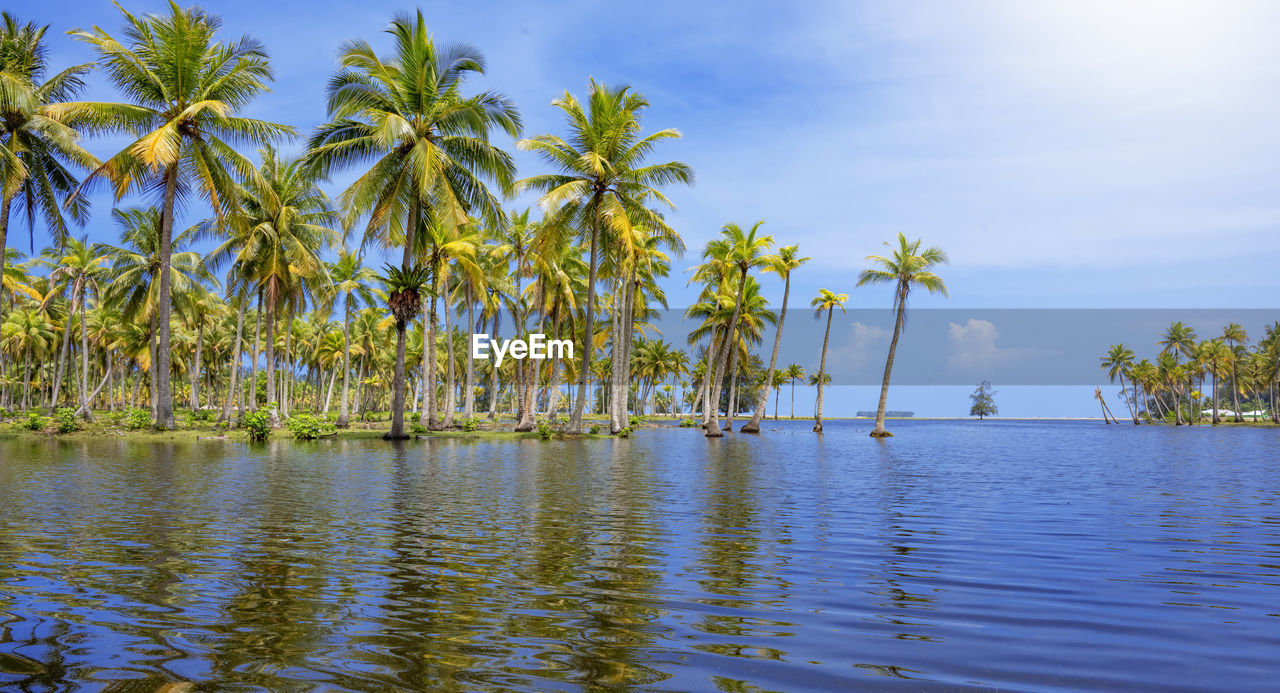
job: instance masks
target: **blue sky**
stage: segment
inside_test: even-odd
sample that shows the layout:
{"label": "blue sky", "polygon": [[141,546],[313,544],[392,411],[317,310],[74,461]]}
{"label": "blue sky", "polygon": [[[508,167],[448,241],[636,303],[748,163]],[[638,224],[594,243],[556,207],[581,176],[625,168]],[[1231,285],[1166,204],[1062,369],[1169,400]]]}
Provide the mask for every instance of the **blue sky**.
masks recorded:
{"label": "blue sky", "polygon": [[[524,2],[419,4],[439,39],[471,42],[488,57],[488,75],[475,86],[503,90],[518,104],[530,133],[563,131],[549,101],[567,89],[581,93],[589,75],[611,83],[629,83],[650,98],[649,127],[677,127],[685,136],[658,154],[687,161],[697,172],[695,187],[670,191],[680,210],[671,219],[691,247],[682,269],[724,222],[763,220],[780,242],[797,243],[814,260],[795,276],[794,300],[808,299],[820,286],[850,293],[857,307],[888,306],[887,291],[853,289],[854,275],[882,241],[902,231],[948,249],[950,301],[920,296],[916,305],[954,307],[1274,307],[1280,284],[1273,267],[1280,245],[1280,46],[1268,32],[1280,19],[1280,4],[1261,2],[973,2],[888,3],[678,3]],[[267,45],[277,74],[276,88],[253,105],[253,115],[293,124],[306,133],[323,118],[323,88],[341,40],[360,36],[385,45],[381,31],[403,2],[204,2],[223,17],[227,34],[251,33]],[[49,24],[55,65],[91,60],[91,52],[62,33],[73,27],[120,28],[119,12],[106,2],[19,2],[7,4],[20,18]],[[87,232],[97,240],[114,240],[103,196]],[[692,296],[679,277],[667,286],[674,306]],[[160,10],[161,2],[124,2],[135,13]],[[536,159],[520,153],[521,173],[541,171]],[[95,76],[94,96],[111,97],[111,88]],[[13,229],[12,244],[25,247],[25,230]],[[90,143],[101,156],[116,142]]]}

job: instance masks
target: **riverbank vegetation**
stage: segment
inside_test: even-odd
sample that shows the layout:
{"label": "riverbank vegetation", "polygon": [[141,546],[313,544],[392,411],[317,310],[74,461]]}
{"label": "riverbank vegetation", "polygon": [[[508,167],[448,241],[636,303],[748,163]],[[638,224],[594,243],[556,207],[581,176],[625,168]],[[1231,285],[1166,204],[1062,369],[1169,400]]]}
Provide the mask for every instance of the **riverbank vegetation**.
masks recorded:
{"label": "riverbank vegetation", "polygon": [[1123,344],[1113,344],[1101,359],[1101,366],[1110,381],[1119,384],[1131,423],[1208,424],[1257,422],[1266,421],[1280,425],[1280,414],[1276,407],[1280,386],[1280,322],[1267,326],[1259,339],[1251,345],[1249,335],[1241,325],[1229,322],[1218,334],[1202,337],[1188,324],[1175,320],[1155,343],[1158,349],[1151,357],[1137,360],[1133,349]]}
{"label": "riverbank vegetation", "polygon": [[[52,72],[42,28],[4,14],[0,43],[0,408],[35,431],[106,425],[114,431],[261,428],[313,439],[358,426],[376,411],[387,438],[406,438],[418,431],[475,430],[510,416],[517,432],[629,434],[635,416],[682,418],[697,411],[706,436],[721,436],[737,415],[750,414],[741,430],[758,433],[773,388],[775,418],[783,384],[804,383],[805,367],[777,364],[793,274],[809,259],[756,224],[727,223],[703,249],[691,278],[700,294],[684,316],[697,324],[681,343],[658,338],[649,321],[668,303],[662,286],[686,244],[670,222],[670,192],[695,181],[689,165],[658,156],[681,137],[675,128],[649,129],[643,120],[650,103],[633,89],[588,79],[583,94],[566,91],[551,103],[564,117],[563,132],[526,136],[519,108],[503,94],[470,87],[486,68],[481,50],[433,38],[420,11],[391,21],[389,54],[358,37],[338,47],[338,66],[327,84],[327,120],[306,137],[291,125],[248,118],[244,110],[268,91],[273,76],[267,49],[250,37],[227,39],[216,15],[171,5],[167,12],[139,17],[121,9],[122,31],[70,30],[97,53],[97,61]],[[876,434],[881,436],[889,377],[910,286],[946,292],[930,268],[946,256],[901,237],[892,259],[873,257],[859,284],[893,282],[898,320],[887,360]],[[493,361],[472,359],[468,335],[482,332],[495,339],[541,333],[579,345],[573,359]],[[92,242],[75,231],[91,218],[88,190],[104,186],[111,191],[115,243]],[[6,245],[12,214],[46,233],[50,247],[28,255]],[[500,132],[542,159],[545,170],[524,175],[492,138]],[[117,101],[79,100],[90,80],[112,86]],[[538,212],[504,208],[504,202],[525,191],[538,193]],[[85,143],[101,135],[128,143],[99,157]],[[849,298],[824,289],[813,305],[829,314]],[[780,281],[782,303],[772,307],[764,295],[770,276]],[[824,341],[813,382],[829,384]],[[330,175],[355,174],[347,188],[331,190]],[[818,388],[814,430],[821,431],[822,388]],[[774,332],[768,365],[761,352],[768,331]],[[202,220],[179,226],[182,214]]]}

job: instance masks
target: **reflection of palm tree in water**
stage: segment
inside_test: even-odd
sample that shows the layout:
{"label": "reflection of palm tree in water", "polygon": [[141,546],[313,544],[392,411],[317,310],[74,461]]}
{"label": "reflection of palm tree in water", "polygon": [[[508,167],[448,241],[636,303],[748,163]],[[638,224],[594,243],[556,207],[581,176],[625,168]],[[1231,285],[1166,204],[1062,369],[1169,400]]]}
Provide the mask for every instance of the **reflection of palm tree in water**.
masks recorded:
{"label": "reflection of palm tree in water", "polygon": [[270,453],[261,457],[263,463],[262,476],[256,497],[245,503],[246,508],[261,508],[256,523],[246,517],[251,528],[234,554],[238,565],[229,569],[238,588],[221,610],[227,620],[210,627],[217,635],[211,656],[211,680],[275,688],[285,684],[275,673],[303,665],[324,637],[335,630],[346,602],[324,588],[337,571],[326,565],[333,555],[333,542],[315,535],[321,528],[331,525],[331,518],[323,515],[333,499],[318,496],[316,488],[296,482],[296,469],[280,456],[281,450],[290,450],[289,443],[272,443]]}
{"label": "reflection of palm tree in water", "polygon": [[508,634],[514,638],[558,641],[548,650],[535,655],[538,659],[563,664],[567,670],[540,669],[527,672],[593,687],[614,687],[652,684],[667,678],[642,660],[662,634],[655,625],[662,612],[655,591],[662,575],[654,547],[658,532],[653,510],[651,463],[631,441],[615,441],[606,466],[595,465],[587,458],[577,465],[564,464],[563,453],[540,444],[536,450],[536,499],[531,504],[533,514],[522,546],[529,547],[513,570],[518,582],[531,587],[526,600],[508,609]]}
{"label": "reflection of palm tree in water", "polygon": [[[912,555],[919,547],[909,545],[922,531],[912,525],[912,519],[902,508],[917,508],[923,501],[912,494],[922,494],[925,486],[919,483],[918,475],[907,474],[913,467],[906,461],[893,459],[887,447],[879,447],[879,464],[881,471],[881,526],[871,534],[883,538],[886,542],[880,563],[880,577],[867,587],[868,594],[887,598],[873,606],[889,611],[880,615],[888,622],[905,628],[894,638],[928,641],[936,641],[933,637],[919,631],[929,624],[919,622],[921,609],[933,609],[934,593],[917,588],[912,584],[931,579],[920,572],[931,572],[937,574],[937,570],[922,571]],[[923,532],[935,537],[941,534],[935,527]],[[877,580],[881,586],[875,587]]]}
{"label": "reflection of palm tree in water", "polygon": [[[699,570],[702,576],[697,582],[708,595],[697,601],[717,608],[750,610],[752,616],[707,612],[696,627],[701,631],[719,636],[752,637],[753,643],[725,643],[721,637],[711,639],[720,642],[697,645],[697,649],[724,655],[780,659],[786,654],[782,649],[760,646],[760,636],[788,636],[794,634],[793,623],[763,620],[756,615],[762,608],[769,608],[786,599],[788,584],[780,578],[771,576],[759,560],[763,543],[758,515],[759,501],[759,483],[754,474],[757,460],[753,459],[753,441],[725,441],[714,450],[707,462],[707,508],[704,513]],[[772,646],[780,643],[777,639],[769,641]],[[725,678],[727,684],[735,683]]]}

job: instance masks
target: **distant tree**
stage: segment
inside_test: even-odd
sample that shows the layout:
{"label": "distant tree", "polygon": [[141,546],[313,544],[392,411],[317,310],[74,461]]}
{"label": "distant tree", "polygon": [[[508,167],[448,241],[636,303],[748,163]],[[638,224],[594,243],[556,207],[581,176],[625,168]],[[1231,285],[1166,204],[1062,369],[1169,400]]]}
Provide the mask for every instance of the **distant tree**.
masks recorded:
{"label": "distant tree", "polygon": [[970,396],[972,403],[970,412],[970,416],[977,416],[981,420],[986,416],[993,416],[998,415],[998,408],[994,401],[994,393],[991,383],[984,379]]}

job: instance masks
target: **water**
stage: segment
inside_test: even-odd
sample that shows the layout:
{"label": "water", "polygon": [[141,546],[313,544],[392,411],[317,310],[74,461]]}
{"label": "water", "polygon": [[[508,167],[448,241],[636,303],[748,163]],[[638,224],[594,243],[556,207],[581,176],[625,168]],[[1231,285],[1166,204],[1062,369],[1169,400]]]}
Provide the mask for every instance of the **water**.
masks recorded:
{"label": "water", "polygon": [[0,439],[0,689],[151,690],[169,681],[264,689],[570,689],[622,687],[687,690],[814,690],[928,687],[1026,689],[1258,689],[1274,685],[1280,659],[1280,430],[1105,426],[1099,423],[894,422],[898,437],[881,443],[866,437],[866,422],[828,422],[825,437],[808,433],[808,424],[767,422],[764,436],[707,441],[690,429],[644,430],[628,440],[487,442],[475,440],[274,442],[257,448],[238,441],[144,442]]}

